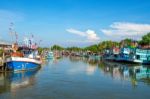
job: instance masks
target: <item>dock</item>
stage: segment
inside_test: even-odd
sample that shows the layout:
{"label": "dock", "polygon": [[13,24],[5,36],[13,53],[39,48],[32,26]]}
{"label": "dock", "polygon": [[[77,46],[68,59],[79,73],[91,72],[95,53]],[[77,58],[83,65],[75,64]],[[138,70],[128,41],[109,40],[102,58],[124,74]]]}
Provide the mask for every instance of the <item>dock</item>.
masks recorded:
{"label": "dock", "polygon": [[0,72],[6,72],[7,70],[5,63],[5,61],[6,57],[5,59],[5,54],[4,52],[2,57],[0,57]]}
{"label": "dock", "polygon": [[0,40],[0,72],[6,72],[7,70],[5,63],[6,57],[10,54],[9,50],[11,49],[11,44],[5,41]]}
{"label": "dock", "polygon": [[1,56],[0,58],[0,72],[2,72],[6,71],[6,66],[4,64],[4,60]]}

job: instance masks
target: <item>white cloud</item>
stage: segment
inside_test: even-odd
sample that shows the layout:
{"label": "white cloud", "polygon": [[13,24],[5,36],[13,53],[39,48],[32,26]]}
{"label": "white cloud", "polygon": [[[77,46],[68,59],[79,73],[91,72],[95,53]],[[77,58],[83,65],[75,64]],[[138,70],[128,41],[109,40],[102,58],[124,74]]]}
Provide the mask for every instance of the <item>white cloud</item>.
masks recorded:
{"label": "white cloud", "polygon": [[150,32],[150,24],[139,24],[135,23],[123,22],[115,22],[107,29],[101,29],[102,32],[108,37],[114,37],[114,39],[123,38],[127,38],[125,37],[131,38],[135,37],[139,38],[148,32]]}
{"label": "white cloud", "polygon": [[87,30],[86,33],[88,35],[86,35],[88,39],[88,40],[92,41],[96,41],[100,40],[100,39],[95,32],[96,31],[91,30]]}
{"label": "white cloud", "polygon": [[86,40],[84,41],[95,42],[100,40],[100,39],[95,32],[95,31],[88,29],[88,30],[84,32],[74,29],[70,28],[72,29],[66,29],[67,32],[75,34],[86,38]]}
{"label": "white cloud", "polygon": [[75,34],[82,36],[86,36],[87,35],[83,32],[70,28],[71,29],[66,29],[67,32]]}

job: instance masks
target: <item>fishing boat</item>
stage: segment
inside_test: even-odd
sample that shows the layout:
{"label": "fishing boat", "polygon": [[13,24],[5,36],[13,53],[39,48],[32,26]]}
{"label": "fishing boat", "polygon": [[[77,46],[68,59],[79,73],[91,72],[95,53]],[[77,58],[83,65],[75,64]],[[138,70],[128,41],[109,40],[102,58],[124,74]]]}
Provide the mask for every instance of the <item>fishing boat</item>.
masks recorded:
{"label": "fishing boat", "polygon": [[103,59],[105,60],[112,61],[116,61],[117,60],[119,55],[120,55],[120,49],[118,48],[115,48],[111,49],[106,49],[104,52]]}
{"label": "fishing boat", "polygon": [[134,48],[125,48],[123,49],[125,50],[120,53],[118,58],[116,58],[116,61],[121,61],[133,63],[142,64],[147,64],[145,65],[150,64],[150,50],[136,48],[132,49]]}
{"label": "fishing boat", "polygon": [[39,60],[32,59],[23,57],[11,57],[6,60],[7,67],[9,70],[16,71],[25,70],[36,69],[40,67],[41,63]]}
{"label": "fishing boat", "polygon": [[61,58],[61,53],[58,51],[54,51],[54,58],[57,59]]}
{"label": "fishing boat", "polygon": [[132,62],[133,60],[134,51],[133,53],[134,50],[132,49],[127,47],[123,47],[122,49],[121,47],[119,54],[118,54],[116,58],[115,56],[115,61],[122,62]]}
{"label": "fishing boat", "polygon": [[101,58],[102,57],[98,54],[96,53],[92,53],[94,54],[89,55],[89,59],[100,60]]}
{"label": "fishing boat", "polygon": [[[24,43],[18,43],[18,34],[15,32],[14,31],[12,27],[13,25],[13,23],[11,23],[10,32],[12,40],[12,46],[11,50],[12,49],[10,53],[9,57],[7,57],[5,61],[6,67],[8,70],[15,71],[26,70],[35,69],[39,68],[42,62],[38,53],[37,47],[37,43],[34,42],[34,38],[33,37],[35,36],[31,35],[31,37],[24,37]],[[13,41],[13,39],[15,35],[15,38],[17,40]],[[12,34],[16,34],[14,35]]]}
{"label": "fishing boat", "polygon": [[18,47],[18,44],[13,44],[12,47],[13,51],[10,56],[10,57],[7,58],[5,62],[6,64],[7,69],[12,71],[16,71],[27,70],[35,69],[39,68],[42,62],[41,62],[39,54],[38,56],[38,52],[35,48],[33,49],[34,48],[22,47]]}
{"label": "fishing boat", "polygon": [[125,48],[121,48],[119,53],[116,54],[116,53],[109,51],[112,53],[106,54],[108,55],[104,58],[105,60],[121,62],[129,63],[140,64],[149,65],[150,63],[150,50],[146,49],[132,48],[127,47],[129,48],[127,48],[123,47]]}
{"label": "fishing boat", "polygon": [[148,65],[150,64],[150,50],[144,49],[135,49],[135,55],[134,55],[132,60],[134,61],[132,62],[139,63],[140,63]]}
{"label": "fishing boat", "polygon": [[53,59],[54,57],[54,55],[52,51],[47,51],[49,52],[46,52],[45,58],[48,59]]}

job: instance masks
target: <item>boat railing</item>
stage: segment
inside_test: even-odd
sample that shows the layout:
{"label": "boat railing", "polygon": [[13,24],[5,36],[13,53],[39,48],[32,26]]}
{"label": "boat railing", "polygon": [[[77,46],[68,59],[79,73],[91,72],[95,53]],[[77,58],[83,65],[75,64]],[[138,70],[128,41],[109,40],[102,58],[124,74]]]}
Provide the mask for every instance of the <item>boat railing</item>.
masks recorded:
{"label": "boat railing", "polygon": [[137,49],[136,48],[136,53],[143,54],[149,54],[150,56],[150,50]]}

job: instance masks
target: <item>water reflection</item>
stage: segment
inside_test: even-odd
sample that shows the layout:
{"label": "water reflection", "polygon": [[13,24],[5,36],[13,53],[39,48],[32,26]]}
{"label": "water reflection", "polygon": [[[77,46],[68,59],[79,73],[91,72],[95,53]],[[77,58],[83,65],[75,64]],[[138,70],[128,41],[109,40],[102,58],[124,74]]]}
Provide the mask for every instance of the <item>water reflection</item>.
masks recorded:
{"label": "water reflection", "polygon": [[149,97],[150,86],[146,86],[150,84],[150,68],[147,66],[135,66],[128,64],[122,64],[111,62],[105,62],[98,60],[86,58],[78,57],[63,57],[63,59],[47,60],[44,62],[40,70],[23,72],[17,73],[0,73],[0,98],[5,99],[21,99],[19,98],[26,99],[34,98],[39,99],[61,99],[75,99],[111,99],[109,98],[116,99],[142,99],[144,95],[144,97]]}
{"label": "water reflection", "polygon": [[114,62],[110,62],[106,61],[104,62],[100,60],[96,60],[87,58],[79,57],[70,57],[70,61],[75,62],[79,62],[81,61],[85,63],[89,64],[86,69],[86,70],[88,74],[93,74],[95,72],[97,65],[100,71],[101,73],[102,71],[104,75],[108,75],[112,77],[115,80],[127,80],[131,82],[131,83],[134,87],[137,86],[138,82],[143,82],[149,85],[150,85],[150,66],[135,65],[131,64],[122,64]]}
{"label": "water reflection", "polygon": [[11,92],[12,94],[16,94],[16,91],[22,88],[25,88],[31,86],[35,84],[35,77],[34,77],[38,70],[32,70],[30,71],[15,72],[1,73],[0,74],[0,94],[6,92]]}
{"label": "water reflection", "polygon": [[138,82],[143,82],[147,84],[150,84],[150,67],[146,66],[142,66],[138,65],[136,66],[130,65],[128,63],[128,65],[116,63],[110,62],[104,62],[103,64],[99,64],[100,71],[101,70],[105,72],[103,73],[109,73],[114,79],[127,80],[131,81],[132,85],[135,86],[136,86]]}
{"label": "water reflection", "polygon": [[87,63],[91,65],[95,65],[95,66],[101,63],[101,61],[96,59],[88,58],[82,57],[78,57],[70,56],[69,58],[71,62],[80,62],[78,61],[82,62]]}
{"label": "water reflection", "polygon": [[[98,63],[99,61],[98,60],[81,57],[77,57],[71,56],[69,58],[70,61],[75,63],[78,62],[82,62],[87,63],[82,66],[80,65],[79,67],[79,65],[74,68],[71,69],[71,73],[75,73],[76,72],[77,73],[82,72],[86,72],[87,75],[93,75],[95,72],[97,68]],[[86,65],[88,66],[85,66]]]}

